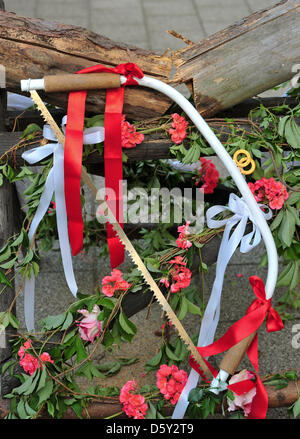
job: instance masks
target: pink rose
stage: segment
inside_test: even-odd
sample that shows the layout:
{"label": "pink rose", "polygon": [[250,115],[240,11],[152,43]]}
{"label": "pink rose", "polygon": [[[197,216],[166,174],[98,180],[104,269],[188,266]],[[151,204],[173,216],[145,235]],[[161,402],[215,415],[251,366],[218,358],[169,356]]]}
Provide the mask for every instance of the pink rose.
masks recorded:
{"label": "pink rose", "polygon": [[[237,408],[242,408],[246,417],[250,414],[253,399],[256,394],[256,387],[253,387],[251,390],[238,396],[236,393],[232,392],[234,396],[234,400],[227,398],[228,406],[228,411],[233,411],[239,409]],[[232,384],[251,379],[255,376],[250,370],[245,369],[240,372],[232,376],[232,377],[229,381],[229,385]]]}
{"label": "pink rose", "polygon": [[94,343],[95,338],[100,334],[102,330],[100,321],[98,320],[98,316],[100,312],[99,306],[95,304],[93,308],[92,312],[88,312],[88,310],[82,309],[77,311],[85,317],[78,323],[79,333],[82,339],[86,341],[91,341],[89,342]]}

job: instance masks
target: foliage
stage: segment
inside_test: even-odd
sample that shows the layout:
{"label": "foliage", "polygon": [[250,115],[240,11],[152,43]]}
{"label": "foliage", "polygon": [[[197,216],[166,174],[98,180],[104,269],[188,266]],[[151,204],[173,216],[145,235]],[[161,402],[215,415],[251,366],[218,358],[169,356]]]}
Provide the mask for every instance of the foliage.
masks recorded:
{"label": "foliage", "polygon": [[[42,323],[42,332],[38,334],[21,334],[12,340],[15,359],[5,363],[3,369],[15,374],[19,349],[30,338],[32,345],[31,354],[37,358],[47,349],[54,363],[45,364],[31,375],[16,372],[21,384],[5,397],[11,400],[10,418],[37,418],[44,409],[54,418],[61,418],[70,406],[79,418],[93,399],[117,401],[120,389],[89,385],[88,392],[80,389],[76,379],[82,375],[92,382],[94,378],[104,378],[118,373],[120,369],[136,362],[138,358],[115,358],[114,362],[95,364],[92,359],[100,343],[105,350],[113,352],[123,343],[132,343],[138,329],[122,310],[122,302],[127,293],[142,294],[148,289],[137,267],[131,266],[123,278],[132,285],[129,290],[113,297],[108,297],[103,294],[99,283],[92,292],[80,292],[77,299],[63,314],[45,317]],[[280,300],[280,310],[283,317],[292,318],[292,310],[300,307],[299,289],[300,245],[299,235],[300,179],[300,131],[298,119],[300,115],[300,103],[293,108],[286,104],[268,109],[261,104],[251,112],[245,122],[250,127],[241,129],[234,119],[226,119],[223,124],[230,133],[224,147],[231,156],[239,149],[246,149],[255,161],[256,171],[247,178],[247,182],[253,182],[262,178],[274,178],[287,188],[289,195],[282,208],[273,212],[270,227],[284,267],[279,275],[277,285],[285,290]],[[24,179],[29,183],[25,193],[27,210],[20,233],[11,237],[0,251],[0,282],[2,286],[1,294],[12,285],[12,268],[22,276],[22,284],[26,277],[38,276],[41,253],[51,250],[57,237],[55,209],[50,210],[39,225],[34,246],[29,243],[28,232],[33,216],[38,206],[48,173],[52,165],[52,159],[43,160],[43,172],[37,173],[24,164],[20,169],[14,168],[5,155],[0,162],[0,186],[5,178],[12,183]],[[181,256],[189,268],[196,257],[200,260],[199,271],[203,277],[208,267],[202,262],[201,249],[211,237],[221,232],[204,227],[200,233],[188,235],[192,245],[186,249],[178,248],[174,231],[175,224],[172,210],[170,222],[151,229],[141,228],[133,243],[154,279],[165,293],[172,308],[181,321],[190,314],[202,316],[204,311],[200,288],[191,286],[173,294],[159,283],[170,273],[169,261],[176,256]],[[191,172],[179,172],[172,167],[167,160],[128,162],[124,153],[124,177],[127,181],[129,189],[137,187],[144,189],[148,195],[153,188],[184,187],[185,181],[191,183],[195,174]],[[189,352],[180,338],[175,335],[172,327],[165,320],[161,330],[161,345],[154,357],[145,364],[145,372],[156,371],[163,364],[180,366],[186,362]],[[214,155],[214,151],[192,125],[188,127],[186,139],[180,144],[174,144],[170,150],[170,158],[175,158],[186,164],[194,163],[201,157]],[[227,392],[216,396],[203,386],[190,391],[189,417],[204,418],[214,414],[216,406],[220,405],[225,413],[225,399],[231,395]],[[82,201],[84,221],[84,252],[96,244],[101,248],[100,256],[106,256],[105,229],[95,218],[87,220],[84,188],[82,188]],[[102,331],[93,344],[82,339],[78,331],[79,310],[84,308],[91,312],[95,304],[99,306]],[[145,388],[140,391],[145,395],[149,407],[147,418],[162,418],[166,403],[156,389]],[[136,128],[145,134],[155,131],[162,131],[167,135],[171,122],[170,116],[166,115],[153,126],[153,122],[136,123]],[[0,325],[19,328],[19,323],[11,310],[22,288],[21,286],[8,310],[0,313]],[[297,374],[291,372],[272,377],[268,383],[280,388],[297,379]],[[22,141],[30,141],[40,134],[41,128],[31,123],[23,134]],[[103,124],[103,114],[84,119],[86,128]],[[103,154],[103,144],[85,146],[84,158],[93,153]],[[238,192],[230,176],[219,182],[234,191]],[[299,416],[300,405],[299,398],[290,409],[295,417]],[[151,204],[148,213],[155,213]],[[260,263],[266,265],[266,255]],[[205,210],[212,205],[206,201]],[[129,201],[129,207],[135,201]]]}

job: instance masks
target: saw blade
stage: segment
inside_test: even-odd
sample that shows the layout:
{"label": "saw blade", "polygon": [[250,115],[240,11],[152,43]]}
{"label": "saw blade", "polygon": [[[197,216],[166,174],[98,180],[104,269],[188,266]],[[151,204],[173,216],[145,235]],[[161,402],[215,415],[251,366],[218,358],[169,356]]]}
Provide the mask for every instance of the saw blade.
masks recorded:
{"label": "saw blade", "polygon": [[[82,172],[82,180],[91,189],[96,200],[101,205],[105,216],[111,225],[134,263],[137,267],[159,303],[165,312],[167,317],[177,330],[178,334],[187,347],[191,354],[202,370],[202,377],[207,380],[207,377],[212,375],[202,358],[191,339],[185,330],[183,326],[156,283],[132,244],[113,214],[106,201],[100,198],[98,191],[87,171],[83,167]],[[64,148],[65,137],[40,97],[34,89],[31,93],[31,97],[37,106],[45,121],[50,127],[60,143]]]}

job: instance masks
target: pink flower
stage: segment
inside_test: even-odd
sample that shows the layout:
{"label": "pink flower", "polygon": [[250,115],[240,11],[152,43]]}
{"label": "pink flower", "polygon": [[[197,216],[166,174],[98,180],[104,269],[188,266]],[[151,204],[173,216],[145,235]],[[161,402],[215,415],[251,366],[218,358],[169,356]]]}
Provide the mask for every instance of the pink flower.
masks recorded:
{"label": "pink flower", "polygon": [[253,194],[256,201],[260,203],[269,204],[269,208],[278,210],[282,208],[284,201],[288,199],[289,195],[284,185],[280,182],[275,181],[273,178],[268,179],[264,177],[254,183],[248,183],[248,186]]}
{"label": "pink flower", "polygon": [[[253,387],[251,390],[238,396],[236,393],[232,392],[234,396],[234,400],[227,398],[228,406],[228,411],[233,411],[239,409],[237,408],[242,408],[246,417],[250,414],[253,399],[256,394],[256,387]],[[229,385],[254,378],[256,376],[250,371],[245,369],[240,372],[232,376],[232,377],[229,381]]]}
{"label": "pink flower", "polygon": [[182,289],[186,288],[190,285],[192,272],[186,267],[186,262],[183,261],[182,256],[176,256],[168,262],[173,266],[170,271],[170,276],[171,280],[167,278],[163,278],[159,281],[167,287],[169,287],[171,281],[171,286],[170,289],[172,293],[178,292]]}
{"label": "pink flower", "polygon": [[188,123],[185,119],[185,118],[176,113],[172,114],[172,116],[173,121],[172,124],[172,128],[168,131],[171,136],[172,141],[176,144],[180,144],[186,136],[187,135],[186,130]]}
{"label": "pink flower", "polygon": [[238,273],[236,276],[239,278],[242,278],[243,276],[243,274],[242,273]]}
{"label": "pink flower", "polygon": [[93,308],[92,312],[88,312],[88,310],[82,309],[77,311],[85,317],[80,321],[78,325],[79,329],[79,333],[82,339],[86,341],[91,341],[89,342],[94,343],[95,338],[100,334],[102,330],[100,320],[99,322],[98,317],[100,310],[96,303]]}
{"label": "pink flower", "polygon": [[185,223],[187,224],[178,227],[177,230],[179,234],[179,236],[176,241],[176,243],[179,248],[186,249],[191,247],[192,245],[192,244],[187,238],[187,237],[190,233],[188,229],[190,222]]}
{"label": "pink flower", "polygon": [[156,384],[158,388],[163,395],[166,400],[170,400],[171,403],[175,405],[176,404],[185,385],[187,381],[188,377],[187,373],[183,370],[179,370],[177,366],[174,365],[170,366],[162,364],[156,374],[157,379]]}
{"label": "pink flower", "polygon": [[39,357],[42,362],[43,363],[47,362],[54,363],[54,362],[51,358],[49,354],[50,353],[44,352],[39,356],[41,357]]}
{"label": "pink flower", "polygon": [[132,417],[135,419],[144,419],[146,413],[148,409],[148,407],[143,396],[139,394],[132,392],[137,392],[138,388],[137,384],[135,380],[130,380],[121,388],[119,399],[123,406],[122,410],[126,413],[128,417]]}
{"label": "pink flower", "polygon": [[47,362],[54,363],[50,356],[47,352],[44,352],[37,358],[30,354],[26,352],[26,351],[32,347],[31,342],[31,340],[29,340],[25,342],[23,346],[21,346],[18,352],[18,355],[20,358],[19,364],[23,367],[24,371],[30,373],[28,374],[33,375],[36,370],[43,367],[41,365]]}
{"label": "pink flower", "polygon": [[175,256],[174,259],[170,260],[169,263],[171,264],[184,265],[185,267],[186,263],[186,262],[183,261],[182,256]]}
{"label": "pink flower", "polygon": [[162,283],[167,289],[169,286],[169,282],[168,278],[162,278],[161,280],[160,278],[160,283]]}
{"label": "pink flower", "polygon": [[125,120],[125,115],[123,115],[122,118],[121,127],[121,131],[122,147],[126,148],[130,148],[135,147],[137,143],[138,144],[142,143],[144,139],[144,135],[141,133],[136,132],[135,127]]}
{"label": "pink flower", "polygon": [[119,269],[115,269],[111,272],[111,276],[105,276],[102,280],[102,293],[106,295],[107,296],[111,297],[113,296],[115,291],[125,291],[129,289],[131,285],[131,284],[126,281],[122,278],[122,273]]}
{"label": "pink flower", "polygon": [[19,364],[23,367],[24,371],[29,373],[31,375],[39,368],[39,364],[38,359],[27,353],[25,353],[23,357],[23,358],[20,359]]}
{"label": "pink flower", "polygon": [[201,185],[200,191],[204,192],[206,194],[210,194],[214,192],[215,187],[216,187],[219,180],[219,173],[216,168],[212,161],[201,157],[200,160],[201,164],[201,168],[197,170],[198,176],[197,176],[195,185],[198,186],[199,183],[202,182],[202,187]]}

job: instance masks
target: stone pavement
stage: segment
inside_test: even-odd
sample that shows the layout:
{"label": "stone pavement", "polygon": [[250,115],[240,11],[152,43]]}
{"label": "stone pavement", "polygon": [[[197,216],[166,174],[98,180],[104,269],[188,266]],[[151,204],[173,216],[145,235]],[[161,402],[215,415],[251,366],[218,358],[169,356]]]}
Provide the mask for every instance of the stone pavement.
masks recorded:
{"label": "stone pavement", "polygon": [[[6,9],[21,15],[43,18],[82,26],[116,40],[161,52],[168,48],[173,49],[184,47],[184,43],[166,33],[166,29],[173,29],[192,40],[197,41],[225,27],[255,11],[277,3],[273,0],[89,0],[85,1],[81,0],[6,0]],[[231,323],[242,316],[252,299],[247,279],[250,275],[257,274],[266,279],[266,269],[257,267],[264,250],[262,245],[260,248],[246,256],[238,253],[233,257],[227,271],[223,291],[223,298],[220,323],[217,336],[222,335]],[[138,355],[141,361],[132,368],[125,368],[117,375],[107,380],[107,385],[122,385],[128,379],[135,377],[142,384],[146,382],[154,382],[154,374],[143,377],[143,363],[152,357],[159,344],[159,338],[154,337],[154,333],[161,325],[161,312],[160,307],[153,305],[149,320],[146,320],[146,310],[139,313],[132,318],[140,330],[132,345],[126,344],[122,350],[113,355],[133,356]],[[47,315],[61,312],[74,300],[66,286],[58,252],[53,251],[43,259],[40,273],[37,279],[36,297],[36,320],[38,321]],[[278,334],[267,334],[265,329],[261,331],[259,344],[261,352],[261,370],[263,374],[299,366],[299,349],[292,348],[293,325],[300,322],[300,315],[296,314],[294,320],[287,322],[284,331]],[[96,254],[98,249],[92,249],[88,255],[74,258],[74,267],[80,290],[86,293],[93,290],[95,286],[103,276],[109,273],[108,261],[99,260]],[[194,334],[200,323],[194,318],[189,318],[183,323],[190,334]],[[288,418],[286,409],[271,409],[268,414],[268,418]],[[206,299],[213,283],[215,270],[212,266],[206,278]],[[23,303],[20,297],[17,313],[22,323]],[[237,273],[243,273],[242,279],[237,277]],[[275,299],[281,296],[278,290]],[[93,201],[90,207],[93,211]]]}

